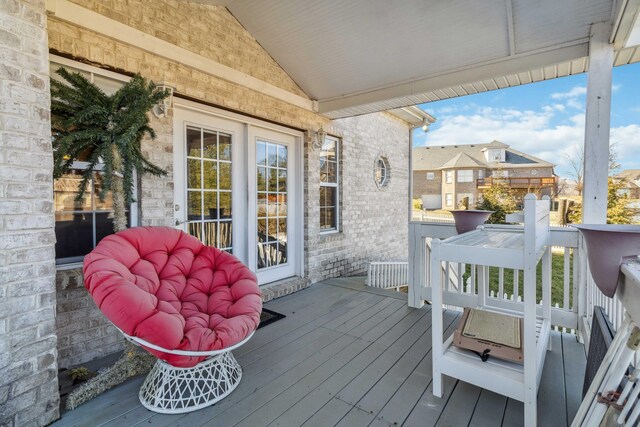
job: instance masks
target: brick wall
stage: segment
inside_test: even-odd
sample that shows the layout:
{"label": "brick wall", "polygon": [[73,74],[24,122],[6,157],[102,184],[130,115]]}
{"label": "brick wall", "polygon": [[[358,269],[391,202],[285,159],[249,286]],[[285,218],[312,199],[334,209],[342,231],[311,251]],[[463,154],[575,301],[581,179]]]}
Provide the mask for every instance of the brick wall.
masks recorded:
{"label": "brick wall", "polygon": [[[315,281],[330,277],[364,273],[368,262],[374,260],[407,260],[408,124],[388,114],[382,113],[331,122],[317,114],[152,54],[49,16],[49,46],[54,51],[113,68],[140,73],[147,78],[174,84],[178,93],[257,117],[313,132],[321,126],[332,134],[343,138],[342,159],[342,233],[323,236],[319,235],[319,152],[306,140],[304,160],[305,182],[305,271],[308,278]],[[117,0],[108,2],[84,0],[74,2],[199,54],[213,59],[296,94],[304,95],[290,78],[224,8],[185,3],[169,1],[146,2]],[[81,285],[81,271],[74,270],[57,273],[60,366],[68,367],[120,349],[120,338],[103,318]],[[173,117],[161,119],[151,118],[157,137],[155,141],[143,140],[142,151],[151,161],[169,172],[165,177],[144,176],[140,183],[140,224],[171,226],[174,214],[173,173]],[[392,176],[388,190],[378,190],[373,180],[373,163],[378,153],[386,153],[391,164]],[[89,318],[89,327],[80,330],[76,324],[79,317]],[[378,206],[389,207],[382,214]]]}
{"label": "brick wall", "polygon": [[58,367],[63,368],[70,368],[94,359],[124,349],[124,340],[122,334],[111,324],[97,307],[84,287],[81,269],[59,271],[56,276],[57,304],[56,326],[58,342]]}
{"label": "brick wall", "polygon": [[[440,170],[431,171],[417,170],[413,172],[413,198],[419,198],[423,195],[427,195],[440,194],[441,190],[443,176]],[[434,174],[434,180],[429,180],[425,179],[428,171]]]}
{"label": "brick wall", "polygon": [[[408,194],[409,176],[408,167],[409,145],[409,129],[406,123],[390,115],[381,113],[332,121],[332,133],[342,138],[341,157],[341,233],[320,235],[318,202],[319,184],[319,152],[315,150],[308,151],[307,216],[307,230],[305,238],[305,246],[308,263],[307,273],[313,282],[336,276],[364,274],[370,261],[406,261],[408,257]],[[391,170],[391,176],[388,187],[379,190],[374,181],[374,162],[380,153],[388,158]]]}
{"label": "brick wall", "polygon": [[46,22],[43,0],[3,0],[0,4],[0,122],[0,422],[3,426],[24,425],[45,425],[57,418],[59,403],[57,377],[55,319],[54,252],[52,170],[52,155],[50,139],[50,111]]}

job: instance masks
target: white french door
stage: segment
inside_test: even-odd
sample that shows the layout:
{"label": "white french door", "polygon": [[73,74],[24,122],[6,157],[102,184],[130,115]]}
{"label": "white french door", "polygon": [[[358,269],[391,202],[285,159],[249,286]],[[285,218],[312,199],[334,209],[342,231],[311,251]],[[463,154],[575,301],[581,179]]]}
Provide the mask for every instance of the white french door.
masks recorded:
{"label": "white french door", "polygon": [[246,264],[257,274],[260,284],[302,274],[302,212],[300,186],[301,162],[299,148],[301,136],[292,131],[263,126],[258,122],[232,113],[211,111],[204,107],[198,108],[192,103],[186,103],[184,107],[177,105],[174,109],[174,183],[176,227],[197,237],[206,244],[231,252]]}
{"label": "white french door", "polygon": [[270,130],[251,126],[249,130],[249,204],[249,243],[254,247],[250,251],[249,265],[254,266],[261,282],[265,283],[295,275],[300,248],[297,229],[300,216],[296,213],[298,186],[298,151],[295,137]]}

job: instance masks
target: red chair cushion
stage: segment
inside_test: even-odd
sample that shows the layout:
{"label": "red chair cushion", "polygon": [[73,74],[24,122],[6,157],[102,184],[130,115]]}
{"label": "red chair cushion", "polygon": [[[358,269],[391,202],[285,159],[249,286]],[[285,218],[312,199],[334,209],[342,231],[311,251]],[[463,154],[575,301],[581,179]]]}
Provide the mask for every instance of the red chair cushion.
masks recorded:
{"label": "red chair cushion", "polygon": [[[135,227],[104,238],[84,260],[83,267],[85,286],[104,315],[127,335],[135,336],[168,350],[205,351],[224,349],[242,341],[258,327],[262,306],[261,293],[255,275],[234,256],[226,252],[204,245],[196,238],[173,228],[161,227]],[[193,367],[207,357],[178,356],[146,348],[150,352],[176,367]]]}

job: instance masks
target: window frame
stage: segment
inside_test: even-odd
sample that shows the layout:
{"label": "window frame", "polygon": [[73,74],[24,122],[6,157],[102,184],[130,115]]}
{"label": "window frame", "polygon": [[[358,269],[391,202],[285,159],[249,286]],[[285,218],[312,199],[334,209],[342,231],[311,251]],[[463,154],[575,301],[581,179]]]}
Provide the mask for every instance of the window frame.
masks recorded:
{"label": "window frame", "polygon": [[452,184],[454,180],[454,177],[453,170],[448,170],[444,171],[445,176],[444,179],[444,180],[446,184]]}
{"label": "window frame", "polygon": [[[390,162],[388,158],[389,157],[381,153],[376,156],[374,163],[373,178],[378,190],[386,190],[389,186],[391,175],[391,167]],[[380,173],[381,181],[378,180],[378,170],[383,170],[384,174]],[[382,164],[382,169],[377,165]]]}
{"label": "window frame", "polygon": [[426,172],[426,180],[430,181],[435,180],[435,173],[433,172]]}
{"label": "window frame", "polygon": [[[80,266],[87,254],[72,257],[60,258],[56,255],[55,262],[56,268],[60,270],[74,268]],[[59,211],[55,209],[55,198],[54,201],[54,232],[58,221],[55,220],[55,216],[59,213],[76,213],[91,214],[93,217],[92,228],[93,240],[96,240],[96,229],[95,214],[100,213],[113,212],[113,210],[98,210],[94,209],[85,211]],[[137,199],[128,206],[128,211],[130,216],[129,221],[129,227],[134,227],[138,225],[138,204]],[[84,171],[89,166],[89,162],[79,161],[74,161],[70,169],[74,171]],[[137,176],[134,170],[133,183],[134,187],[133,190],[134,194],[138,194]],[[92,172],[99,172],[105,166],[101,163],[95,166]],[[91,188],[87,188],[87,191],[90,191],[93,198],[94,194],[94,184],[92,181]],[[92,244],[92,250],[97,246]]]}
{"label": "window frame", "polygon": [[[456,171],[456,177],[457,183],[472,183],[474,179],[474,176],[473,169],[461,169]],[[470,178],[466,176],[470,174]],[[463,180],[460,178],[464,177],[465,179]],[[464,171],[464,175],[462,174]]]}
{"label": "window frame", "polygon": [[[341,141],[339,138],[328,135],[326,135],[323,143],[328,140],[333,141],[335,145],[336,167],[336,182],[324,182],[320,179],[320,186],[319,191],[322,187],[335,189],[335,204],[333,208],[336,226],[332,228],[322,228],[322,214],[319,219],[320,234],[323,235],[341,233],[341,220],[340,209],[341,205],[340,201],[341,193],[340,189],[341,185],[341,152],[340,154],[341,146]],[[320,200],[319,209],[320,214],[322,211],[322,203]],[[322,154],[320,153],[318,160],[319,168]]]}
{"label": "window frame", "polygon": [[[126,76],[86,64],[81,63],[73,60],[55,55],[50,55],[48,65],[55,68],[63,67],[73,72],[81,72],[88,76],[89,81],[94,83],[96,76],[123,84],[129,81],[130,77]],[[73,269],[81,267],[85,255],[75,257],[59,258],[56,256],[55,260],[56,270],[62,270]],[[138,226],[138,202],[134,201],[128,207],[130,218],[130,227],[134,227]],[[89,166],[89,162],[79,161],[73,161],[71,169],[83,171]],[[138,195],[138,179],[134,170],[133,183],[133,190],[134,194]],[[97,164],[93,171],[99,171],[103,169],[103,164]],[[55,217],[57,212],[54,205],[54,233],[56,224]],[[83,211],[86,213],[93,213],[101,211]],[[63,259],[68,261],[61,262]],[[94,222],[93,227],[96,227]]]}
{"label": "window frame", "polygon": [[445,193],[445,207],[452,207],[453,205],[453,193]]}

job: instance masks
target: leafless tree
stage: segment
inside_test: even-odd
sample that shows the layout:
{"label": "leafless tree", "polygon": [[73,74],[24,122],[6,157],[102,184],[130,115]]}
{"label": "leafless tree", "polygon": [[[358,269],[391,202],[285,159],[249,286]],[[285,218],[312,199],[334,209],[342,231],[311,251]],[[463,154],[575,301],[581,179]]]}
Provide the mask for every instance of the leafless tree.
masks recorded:
{"label": "leafless tree", "polygon": [[[584,175],[584,145],[579,145],[574,147],[572,151],[565,155],[569,163],[570,168],[569,175],[576,183],[576,190],[580,196],[582,196]],[[615,174],[621,167],[620,163],[617,162],[617,158],[616,143],[611,143],[609,149],[609,175]]]}

